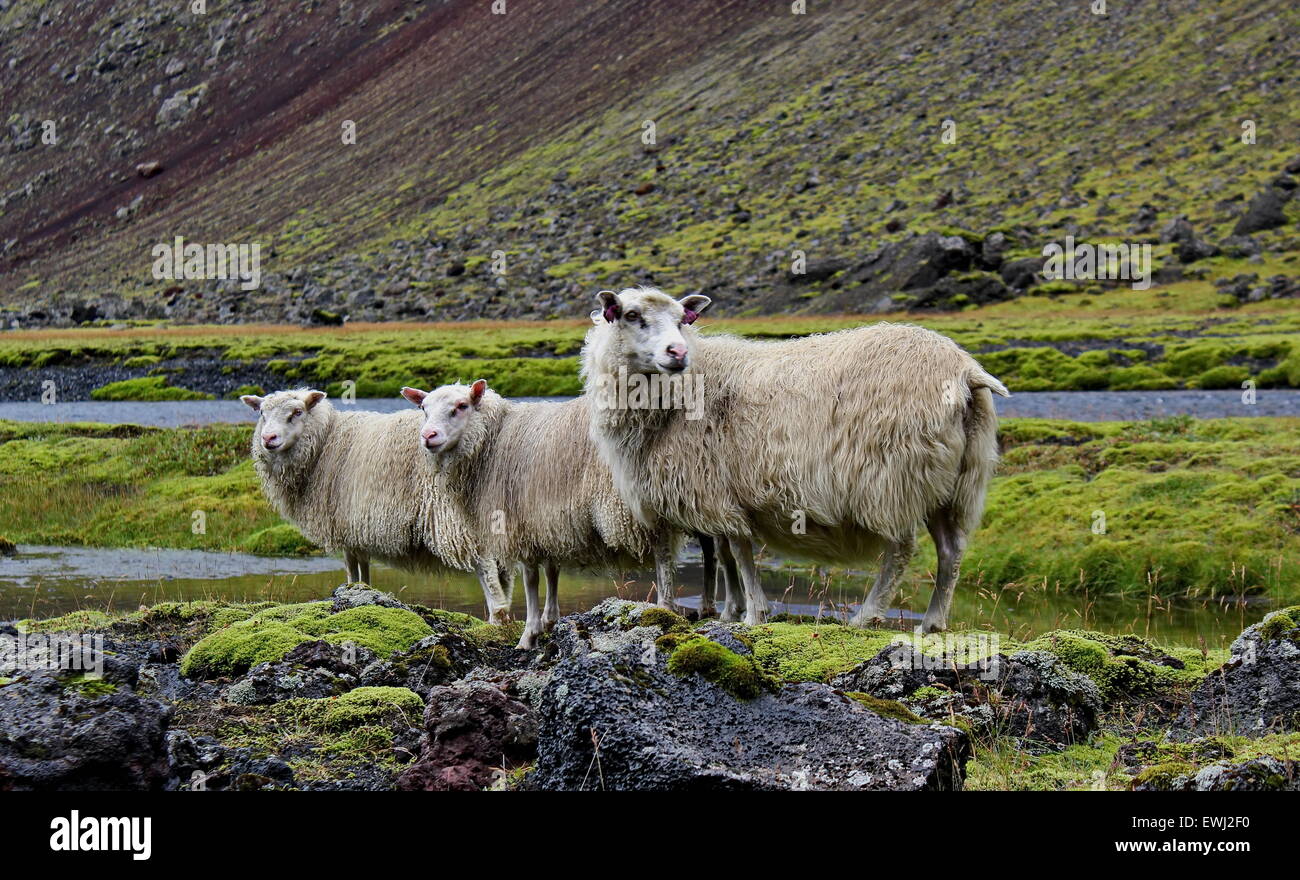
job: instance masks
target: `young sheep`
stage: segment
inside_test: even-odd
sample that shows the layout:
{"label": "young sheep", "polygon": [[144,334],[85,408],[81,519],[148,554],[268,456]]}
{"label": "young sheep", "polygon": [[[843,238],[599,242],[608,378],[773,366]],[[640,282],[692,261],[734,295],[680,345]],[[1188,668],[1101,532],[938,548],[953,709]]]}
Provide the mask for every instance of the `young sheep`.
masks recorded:
{"label": "young sheep", "polygon": [[[580,398],[561,403],[522,403],[505,400],[479,380],[470,385],[447,385],[430,392],[405,387],[401,393],[424,412],[424,424],[418,433],[429,454],[438,461],[439,482],[459,503],[481,538],[481,554],[521,563],[527,600],[527,622],[518,647],[531,649],[540,635],[558,620],[558,568],[562,566],[616,571],[637,568],[653,557],[659,605],[670,605],[678,538],[666,529],[651,529],[637,522],[615,492],[608,471],[597,456],[589,436],[587,400]],[[547,591],[545,611],[538,609],[538,567],[546,571]]]}
{"label": "young sheep", "polygon": [[[589,330],[582,357],[587,396],[592,397],[592,435],[622,497],[641,517],[660,517],[674,527],[728,537],[746,593],[746,623],[760,623],[767,608],[752,559],[754,539],[778,551],[836,564],[882,558],[876,583],[852,623],[860,626],[885,616],[914,546],[916,526],[924,521],[939,551],[935,589],[921,629],[944,630],[967,536],[977,527],[997,457],[996,416],[990,392],[1007,395],[1005,387],[951,340],[920,327],[887,323],[789,341],[755,342],[729,336],[698,337],[690,325],[712,302],[699,294],[676,301],[651,288],[600,293],[603,322]],[[634,406],[632,390],[653,381],[668,384],[668,405]],[[702,391],[702,400],[693,419],[687,404]]]}
{"label": "young sheep", "polygon": [[307,538],[328,551],[342,551],[349,581],[369,583],[371,558],[406,570],[437,571],[448,567],[475,571],[482,586],[490,618],[500,623],[508,619],[511,579],[507,568],[477,554],[477,541],[465,522],[434,486],[428,461],[416,438],[421,420],[418,413],[338,412],[320,390],[279,391],[265,397],[247,395],[240,399],[259,414],[252,441],[252,457],[266,497],[281,516],[298,528]]}

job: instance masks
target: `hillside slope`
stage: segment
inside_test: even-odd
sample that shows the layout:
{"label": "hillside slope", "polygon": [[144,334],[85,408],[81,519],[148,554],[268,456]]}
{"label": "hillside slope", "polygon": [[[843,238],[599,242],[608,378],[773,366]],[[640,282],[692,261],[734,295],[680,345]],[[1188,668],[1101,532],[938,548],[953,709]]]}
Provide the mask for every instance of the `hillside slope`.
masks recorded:
{"label": "hillside slope", "polygon": [[[1016,262],[1063,238],[1153,242],[1162,281],[1235,279],[1237,298],[1296,295],[1300,130],[1300,10],[1285,0],[1111,2],[1104,17],[1075,0],[821,4],[792,16],[789,3],[512,0],[499,16],[484,2],[209,2],[206,16],[157,0],[10,0],[0,12],[4,128],[0,128],[0,303],[11,326],[164,317],[182,321],[452,319],[583,315],[596,288],[642,282],[719,294],[732,312],[854,312],[967,306],[1016,297],[1027,287],[1056,296],[1101,284],[1043,284]],[[180,234],[195,242],[262,243],[262,288],[245,293],[234,282],[153,280],[150,247]],[[55,119],[58,144],[41,143],[44,119]],[[790,274],[794,249],[807,254],[807,273]],[[343,122],[356,122],[357,143],[343,144]],[[1242,143],[1243,122],[1254,125],[1255,143]],[[642,140],[647,121],[655,123],[655,144]]]}

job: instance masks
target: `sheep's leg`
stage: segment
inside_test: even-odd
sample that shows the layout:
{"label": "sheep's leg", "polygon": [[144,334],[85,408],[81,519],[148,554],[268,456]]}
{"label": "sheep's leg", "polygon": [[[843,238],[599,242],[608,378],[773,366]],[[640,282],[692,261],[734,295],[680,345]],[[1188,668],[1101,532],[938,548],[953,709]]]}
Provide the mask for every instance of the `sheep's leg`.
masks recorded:
{"label": "sheep's leg", "polygon": [[545,565],[545,573],[547,584],[547,592],[543,617],[544,631],[550,631],[559,620],[558,595],[559,571],[558,567],[554,562],[548,561]]}
{"label": "sheep's leg", "polygon": [[344,562],[346,573],[347,583],[358,583],[360,578],[359,563],[357,552],[349,548],[344,548]]}
{"label": "sheep's leg", "polygon": [[504,604],[508,609],[512,602],[514,583],[514,571],[513,566],[506,562],[497,561],[496,566],[498,582],[501,590],[504,595]]}
{"label": "sheep's leg", "polygon": [[915,535],[904,541],[890,542],[882,555],[880,566],[874,585],[860,609],[849,622],[851,626],[866,627],[875,622],[885,620],[905,569],[916,549]]}
{"label": "sheep's leg", "polygon": [[673,582],[676,572],[676,559],[673,551],[671,539],[666,537],[656,543],[654,548],[657,603],[660,607],[669,608],[676,608],[673,599]]}
{"label": "sheep's leg", "polygon": [[369,586],[371,583],[370,559],[368,554],[361,552],[359,555],[359,581]]}
{"label": "sheep's leg", "polygon": [[717,548],[719,559],[718,573],[721,578],[724,601],[720,619],[724,621],[737,621],[743,613],[744,605],[740,575],[728,539],[722,538],[717,541]]}
{"label": "sheep's leg", "polygon": [[951,510],[942,509],[932,514],[927,521],[927,527],[935,543],[938,561],[934,589],[929,606],[922,621],[921,632],[926,633],[944,631],[947,627],[948,616],[960,569],[960,565],[966,542],[966,537]]}
{"label": "sheep's leg", "polygon": [[542,622],[538,599],[539,585],[539,568],[535,565],[521,564],[523,575],[526,600],[526,618],[525,629],[516,648],[523,649],[531,649],[535,647],[538,638],[542,632]]}
{"label": "sheep's leg", "polygon": [[483,592],[488,613],[489,623],[502,624],[509,622],[510,612],[510,600],[502,586],[501,578],[503,566],[494,559],[479,559],[475,565],[475,570]]}
{"label": "sheep's leg", "polygon": [[715,541],[711,536],[697,533],[696,537],[701,547],[703,559],[703,587],[701,596],[700,617],[713,616],[716,612],[714,597],[716,574],[718,570]]}
{"label": "sheep's leg", "polygon": [[731,551],[740,570],[740,576],[743,583],[746,609],[743,622],[751,626],[763,623],[769,610],[769,605],[764,593],[758,571],[755,564],[752,542],[747,537],[730,537]]}

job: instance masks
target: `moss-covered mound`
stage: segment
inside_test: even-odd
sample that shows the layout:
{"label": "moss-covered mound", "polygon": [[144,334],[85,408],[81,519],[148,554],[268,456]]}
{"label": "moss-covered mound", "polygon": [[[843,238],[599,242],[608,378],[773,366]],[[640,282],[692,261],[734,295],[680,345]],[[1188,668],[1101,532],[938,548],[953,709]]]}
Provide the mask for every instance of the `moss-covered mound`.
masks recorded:
{"label": "moss-covered mound", "polygon": [[198,678],[237,675],[260,663],[278,660],[299,644],[315,640],[324,640],[335,644],[352,643],[369,649],[382,656],[406,649],[434,631],[420,616],[406,609],[365,606],[332,613],[330,603],[305,603],[272,607],[217,630],[196,643],[181,660],[182,675]]}

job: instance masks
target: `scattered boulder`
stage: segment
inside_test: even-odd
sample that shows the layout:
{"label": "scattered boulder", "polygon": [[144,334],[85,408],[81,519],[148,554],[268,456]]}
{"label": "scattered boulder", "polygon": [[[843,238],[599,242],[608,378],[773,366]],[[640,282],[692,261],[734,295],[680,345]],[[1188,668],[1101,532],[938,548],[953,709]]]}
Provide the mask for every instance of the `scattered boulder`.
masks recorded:
{"label": "scattered boulder", "polygon": [[1096,728],[1103,701],[1095,684],[1086,676],[1072,670],[1051,653],[1024,650],[1009,656],[1002,654],[979,658],[924,655],[908,643],[889,647],[856,668],[831,679],[831,685],[847,690],[862,691],[879,698],[900,701],[920,716],[939,721],[961,719],[975,732],[1013,736],[1055,745],[1068,745],[1082,740]]}
{"label": "scattered boulder", "polygon": [[[957,728],[886,716],[828,685],[807,683],[781,686],[768,682],[747,699],[733,694],[752,693],[754,662],[714,641],[697,637],[673,647],[680,635],[640,619],[650,606],[608,599],[590,612],[561,620],[553,641],[561,657],[540,697],[537,768],[527,785],[539,789],[775,790],[792,789],[873,790],[959,789],[970,750],[968,736]],[[677,653],[689,649],[694,663],[677,664]]]}
{"label": "scattered boulder", "polygon": [[1231,645],[1229,662],[1207,677],[1174,722],[1174,734],[1182,738],[1218,734],[1231,734],[1255,737],[1274,732],[1300,729],[1300,605],[1270,613],[1260,622],[1247,628]]}
{"label": "scattered boulder", "polygon": [[1023,291],[1042,282],[1041,272],[1045,263],[1045,259],[1041,257],[1030,257],[1012,261],[1002,264],[1000,271],[1000,275],[1003,281],[1008,287],[1018,291]]}
{"label": "scattered boulder", "polygon": [[158,701],[137,696],[126,683],[117,683],[109,679],[74,678],[51,671],[25,672],[0,688],[0,791],[37,790],[157,790],[165,787],[169,774],[165,734],[173,709]]}
{"label": "scattered boulder", "polygon": [[397,789],[430,791],[479,790],[492,786],[510,772],[527,766],[536,757],[537,723],[533,712],[528,706],[509,696],[499,687],[485,681],[463,681],[452,685],[435,687],[429,693],[424,719],[425,727],[418,759],[399,776],[396,782]]}
{"label": "scattered boulder", "polygon": [[1290,192],[1274,187],[1266,187],[1254,196],[1248,205],[1246,211],[1238,221],[1233,230],[1234,236],[1248,235],[1252,233],[1282,227],[1288,222],[1284,209],[1285,204],[1290,197]]}

